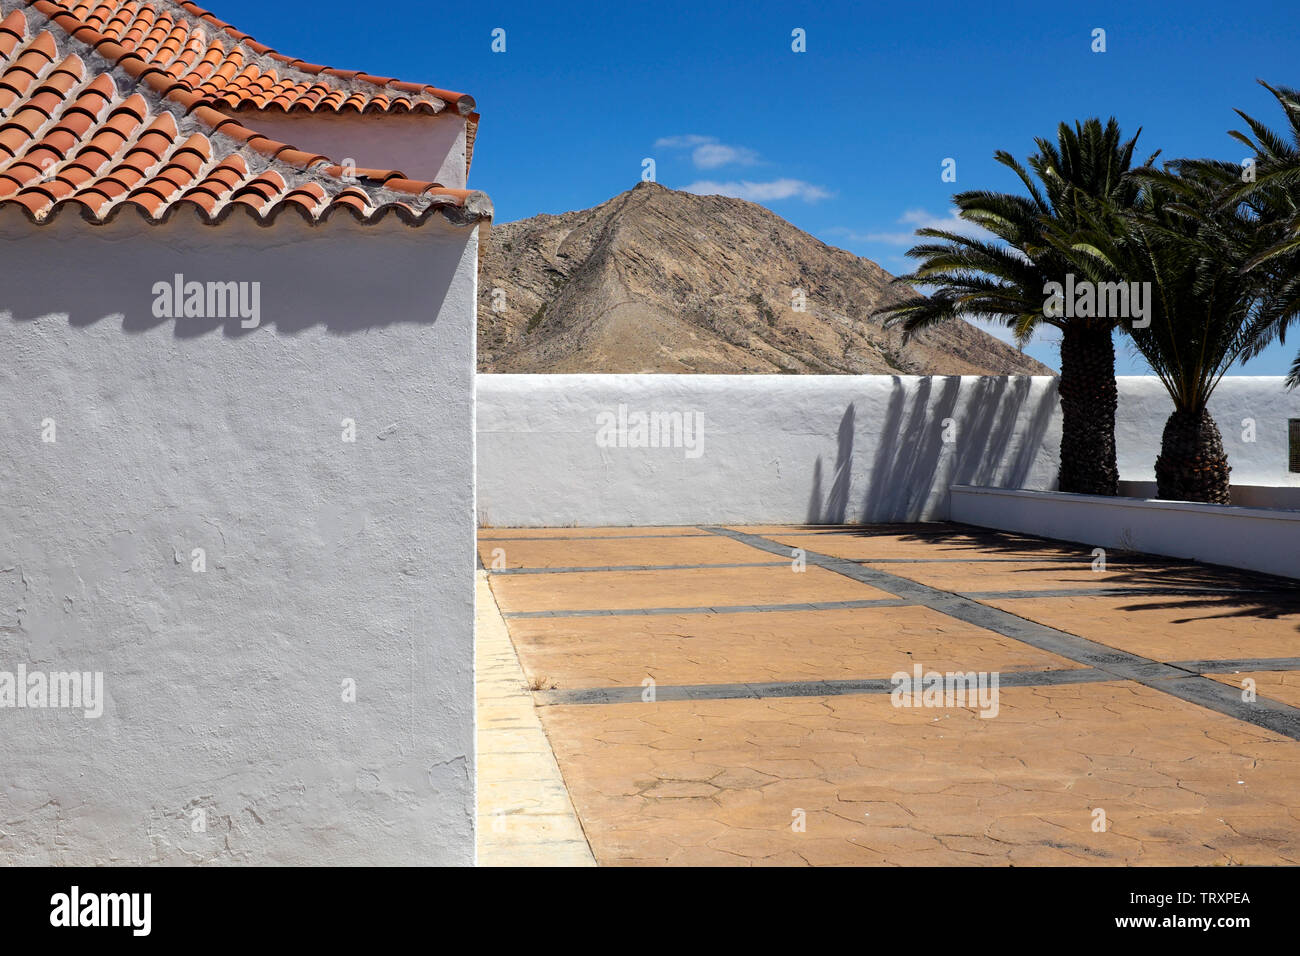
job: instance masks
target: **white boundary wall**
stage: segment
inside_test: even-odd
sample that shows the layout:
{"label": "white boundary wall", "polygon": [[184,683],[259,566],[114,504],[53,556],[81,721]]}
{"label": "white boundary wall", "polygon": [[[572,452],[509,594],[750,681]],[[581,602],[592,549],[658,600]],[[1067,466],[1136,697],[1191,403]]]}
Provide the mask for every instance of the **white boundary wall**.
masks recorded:
{"label": "white boundary wall", "polygon": [[[1061,425],[1054,378],[1011,377],[623,375],[478,375],[479,524],[499,526],[619,525],[913,521],[947,519],[950,484],[1050,490],[1055,487]],[[1285,392],[1280,378],[1234,377],[1222,381],[1211,407],[1222,430],[1236,483],[1300,487],[1300,474],[1287,473],[1287,418],[1300,418],[1300,392]],[[1153,378],[1121,377],[1116,431],[1121,477],[1134,481],[1154,480],[1154,459],[1171,405],[1160,383]],[[636,413],[681,413],[703,423],[702,443],[694,448],[601,447],[598,415],[617,416],[621,405],[631,423]],[[1254,441],[1245,441],[1244,419],[1254,419]]]}
{"label": "white boundary wall", "polygon": [[[1231,500],[1233,505],[1251,508],[1300,510],[1300,486],[1271,486],[1234,484],[1231,489]],[[1155,499],[1157,495],[1157,485],[1154,481],[1120,481],[1120,494],[1125,497],[1140,499]]]}
{"label": "white boundary wall", "polygon": [[[0,708],[0,864],[221,863],[289,864],[472,863],[474,854],[474,607],[473,394],[476,240],[473,230],[443,225],[362,227],[342,216],[314,229],[290,214],[262,229],[238,214],[216,229],[186,216],[146,229],[129,213],[108,226],[92,227],[70,214],[41,229],[13,217],[0,226],[0,671],[102,671],[106,703],[98,720],[70,710]],[[262,327],[245,331],[237,320],[154,319],[152,286],[180,272],[187,280],[261,281]],[[356,443],[343,441],[343,418],[356,421]],[[41,441],[46,419],[56,422],[55,443]],[[356,702],[342,700],[347,679],[356,681]],[[206,571],[193,571],[198,548],[206,551]]]}

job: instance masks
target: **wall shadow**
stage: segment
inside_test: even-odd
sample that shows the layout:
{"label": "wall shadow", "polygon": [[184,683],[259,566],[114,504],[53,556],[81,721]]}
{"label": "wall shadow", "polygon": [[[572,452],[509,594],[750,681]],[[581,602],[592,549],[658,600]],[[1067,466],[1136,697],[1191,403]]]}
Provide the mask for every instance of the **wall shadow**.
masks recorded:
{"label": "wall shadow", "polygon": [[[1022,487],[1029,478],[1056,409],[1057,395],[1054,386],[1034,397],[1030,377],[980,377],[964,385],[958,376],[922,378],[910,391],[898,376],[893,376],[891,394],[880,425],[879,438],[859,511],[860,522],[917,521],[926,515],[927,508],[947,498],[949,484],[983,484],[1014,488]],[[946,441],[944,421],[950,419],[955,430],[954,441]]]}
{"label": "wall shadow", "polygon": [[[384,256],[391,248],[368,245],[366,256],[350,258],[340,249],[271,243],[261,252],[248,248],[234,250],[218,245],[199,254],[165,249],[156,238],[141,240],[139,254],[131,260],[120,251],[104,253],[84,263],[76,282],[68,282],[61,257],[52,257],[48,275],[44,273],[43,261],[32,257],[19,268],[14,257],[0,264],[0,318],[22,324],[54,317],[79,330],[104,322],[120,323],[122,332],[139,334],[170,325],[176,338],[189,339],[219,333],[228,338],[240,338],[270,329],[291,335],[317,326],[343,337],[397,324],[435,324],[455,284],[464,245],[420,242],[394,256]],[[243,282],[251,305],[251,283],[258,283],[257,326],[244,327],[248,315],[220,308],[202,316],[176,316],[175,296],[168,296],[171,315],[155,315],[155,303],[164,296],[154,286],[175,283],[175,274],[204,285],[205,314],[207,283]]]}
{"label": "wall shadow", "polygon": [[837,454],[830,492],[823,522],[827,524],[843,524],[848,509],[851,480],[856,416],[855,405],[850,403],[841,418],[837,435]]}

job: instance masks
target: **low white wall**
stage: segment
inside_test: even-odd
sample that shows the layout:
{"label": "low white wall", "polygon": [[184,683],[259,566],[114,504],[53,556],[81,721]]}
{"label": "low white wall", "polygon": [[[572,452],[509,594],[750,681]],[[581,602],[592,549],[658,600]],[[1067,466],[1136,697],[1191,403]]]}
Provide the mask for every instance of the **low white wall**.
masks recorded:
{"label": "low white wall", "polygon": [[1127,499],[961,486],[952,488],[951,517],[954,521],[990,528],[1022,532],[1104,548],[1132,550],[1300,578],[1300,513],[1194,503]]}
{"label": "low white wall", "polygon": [[[478,375],[479,521],[498,526],[687,524],[703,522],[774,523],[942,520],[948,516],[948,486],[966,484],[1049,490],[1056,486],[1060,422],[1054,378],[863,376],[582,375]],[[1300,475],[1287,472],[1287,418],[1300,418],[1300,392],[1286,392],[1280,378],[1241,377],[1223,380],[1210,407],[1221,427],[1235,482],[1269,486],[1300,486]],[[1158,380],[1121,376],[1117,429],[1118,458],[1123,479],[1154,480],[1154,461],[1171,404]],[[628,415],[673,412],[703,417],[701,449],[610,447],[601,445],[598,415],[617,414],[622,405]]]}
{"label": "low white wall", "polygon": [[[93,228],[72,214],[39,229],[18,217],[0,223],[0,671],[102,671],[106,702],[97,720],[71,710],[0,708],[0,864],[233,863],[276,864],[471,863],[474,851],[473,522],[473,354],[476,241],[471,231],[439,225],[362,227],[343,217],[313,228],[289,214],[263,229],[238,214],[216,229],[181,215],[165,226],[143,227],[128,213],[111,225]],[[231,320],[154,318],[152,286],[177,272],[189,280],[260,281],[262,327],[247,330]],[[356,443],[344,442],[344,418],[356,422]],[[195,548],[206,551],[206,570],[195,571]],[[54,442],[42,441],[45,420],[55,423]],[[355,703],[344,700],[345,680],[355,681]]]}

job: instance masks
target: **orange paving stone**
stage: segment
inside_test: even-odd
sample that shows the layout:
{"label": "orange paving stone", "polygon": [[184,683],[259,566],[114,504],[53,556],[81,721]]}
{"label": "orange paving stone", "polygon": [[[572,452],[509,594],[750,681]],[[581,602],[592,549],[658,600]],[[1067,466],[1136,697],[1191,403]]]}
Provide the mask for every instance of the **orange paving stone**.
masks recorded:
{"label": "orange paving stone", "polygon": [[608,536],[589,540],[549,540],[505,541],[479,540],[480,557],[485,568],[496,570],[500,568],[610,567],[624,565],[689,565],[778,561],[777,556],[765,555],[744,544],[713,535],[684,537],[640,538],[612,538]]}
{"label": "orange paving stone", "polygon": [[[998,717],[984,720],[971,710],[896,709],[885,694],[823,698],[673,702],[543,707],[541,715],[598,862],[691,865],[772,863],[933,865],[1230,864],[1300,864],[1300,748],[1296,742],[1132,683],[1118,682],[1045,688],[1003,688]],[[1105,811],[1106,832],[1093,831],[1096,809]],[[805,832],[795,832],[798,811],[804,812]]]}
{"label": "orange paving stone", "polygon": [[693,684],[842,679],[887,678],[899,671],[911,671],[914,662],[941,672],[970,669],[999,671],[1077,669],[1077,663],[921,607],[816,611],[513,620],[509,630],[530,682],[560,689],[638,685],[648,676],[660,684]]}
{"label": "orange paving stone", "polygon": [[658,536],[684,536],[717,537],[695,526],[662,526],[658,527],[536,528],[479,528],[479,541],[527,538],[531,539],[566,538],[594,538],[601,537],[641,539]]}
{"label": "orange paving stone", "polygon": [[1269,595],[1171,597],[1139,595],[1132,597],[1087,596],[1071,597],[998,599],[981,602],[1030,620],[1156,660],[1165,661],[1285,657],[1300,656],[1300,601]]}
{"label": "orange paving stone", "polygon": [[1218,674],[1206,674],[1213,679],[1239,689],[1244,689],[1244,681],[1249,678],[1255,682],[1254,692],[1259,696],[1300,708],[1300,671],[1249,671]]}
{"label": "orange paving stone", "polygon": [[788,567],[761,567],[757,568],[721,568],[688,570],[585,572],[556,575],[498,575],[492,578],[493,589],[503,612],[565,610],[700,607],[896,599],[892,595],[821,568],[810,567],[798,574]]}
{"label": "orange paving stone", "polygon": [[[1001,688],[994,718],[964,707],[895,708],[888,694],[673,700],[650,703],[567,703],[565,690],[639,685],[648,676],[659,686],[883,678],[914,663],[937,671],[1057,671],[1081,666],[920,605],[887,608],[510,619],[508,629],[532,687],[558,688],[538,710],[593,851],[601,864],[863,865],[1300,864],[1300,741],[1149,687],[1122,680]],[[1090,549],[951,526],[929,525],[796,534],[789,528],[750,529],[786,546],[852,558],[965,558],[960,563],[882,562],[880,570],[945,591],[1001,591],[1109,587],[1286,588],[1278,579],[1131,555],[1110,554],[1106,575],[1092,573]],[[983,601],[1024,618],[1160,661],[1300,657],[1300,594],[1238,592],[1232,595],[1029,598]],[[888,598],[887,593],[810,564],[801,575],[783,567],[490,575],[493,593],[506,611],[783,604]],[[735,556],[737,564],[777,560],[780,556],[695,529],[625,529],[559,529],[533,534],[511,558],[524,566],[574,566],[679,563],[656,555]],[[1228,687],[1252,676],[1261,697],[1300,706],[1300,671],[1213,675]],[[1099,807],[1108,819],[1104,833],[1093,830]]]}

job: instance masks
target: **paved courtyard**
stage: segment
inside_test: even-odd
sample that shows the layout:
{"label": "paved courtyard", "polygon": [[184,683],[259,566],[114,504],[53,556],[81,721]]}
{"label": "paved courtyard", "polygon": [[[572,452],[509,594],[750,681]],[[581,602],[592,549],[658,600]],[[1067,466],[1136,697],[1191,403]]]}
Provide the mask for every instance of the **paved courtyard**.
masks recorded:
{"label": "paved courtyard", "polygon": [[[481,530],[480,556],[511,641],[493,645],[504,669],[512,642],[523,675],[506,683],[532,698],[580,827],[564,828],[558,851],[570,852],[583,834],[598,864],[859,865],[1300,864],[1300,584],[1282,579],[959,526],[929,524],[859,528],[719,527]],[[528,781],[505,776],[480,800],[480,819],[501,819],[533,804]],[[480,737],[480,763],[490,767],[507,760]],[[895,692],[898,672],[922,677],[907,695]],[[547,859],[546,844],[530,843],[530,862]],[[493,861],[510,859],[498,836]]]}

